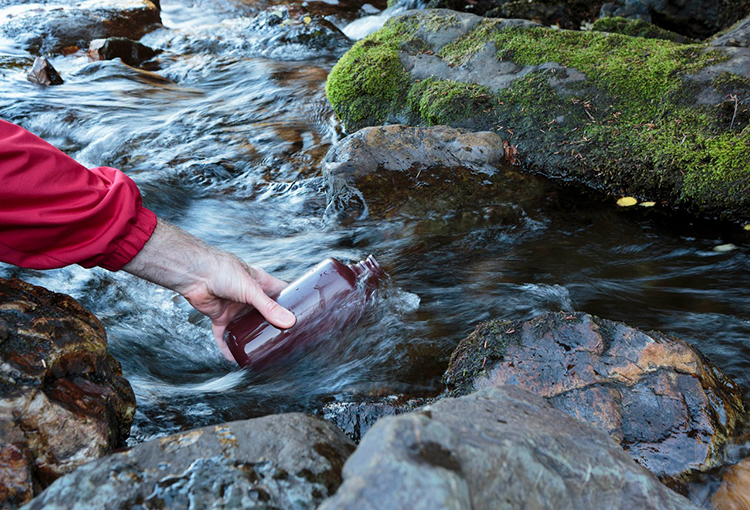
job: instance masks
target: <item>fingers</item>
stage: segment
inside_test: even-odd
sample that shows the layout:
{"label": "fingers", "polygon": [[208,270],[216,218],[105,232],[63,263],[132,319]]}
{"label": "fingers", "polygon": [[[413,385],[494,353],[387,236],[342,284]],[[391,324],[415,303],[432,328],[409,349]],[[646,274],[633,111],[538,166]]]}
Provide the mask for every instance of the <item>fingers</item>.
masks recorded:
{"label": "fingers", "polygon": [[224,334],[226,327],[225,325],[219,326],[221,325],[213,324],[213,330],[215,338],[216,343],[223,356],[230,361],[235,361],[224,339]]}
{"label": "fingers", "polygon": [[250,297],[249,303],[257,309],[265,319],[275,326],[283,329],[287,329],[293,326],[296,321],[296,317],[288,310],[284,308],[275,301],[269,297],[260,289]]}

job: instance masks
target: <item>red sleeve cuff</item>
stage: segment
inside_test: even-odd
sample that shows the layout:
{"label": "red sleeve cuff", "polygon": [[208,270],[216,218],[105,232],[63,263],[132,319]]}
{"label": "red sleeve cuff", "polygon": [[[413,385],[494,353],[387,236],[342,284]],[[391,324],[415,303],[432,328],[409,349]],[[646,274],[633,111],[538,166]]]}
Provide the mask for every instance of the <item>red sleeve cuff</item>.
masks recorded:
{"label": "red sleeve cuff", "polygon": [[[128,233],[115,243],[115,249],[106,259],[95,264],[111,271],[117,271],[132,260],[142,249],[153,233],[157,224],[157,219],[156,214],[142,206],[137,214],[137,217],[132,227]],[[81,263],[82,267],[92,267]]]}

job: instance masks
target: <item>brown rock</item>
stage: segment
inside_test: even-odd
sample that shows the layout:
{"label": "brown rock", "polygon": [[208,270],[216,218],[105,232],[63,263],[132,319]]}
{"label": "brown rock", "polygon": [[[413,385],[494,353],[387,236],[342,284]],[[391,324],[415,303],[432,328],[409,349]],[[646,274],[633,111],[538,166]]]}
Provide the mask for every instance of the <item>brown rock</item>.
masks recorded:
{"label": "brown rock", "polygon": [[161,26],[159,8],[149,0],[91,0],[84,2],[64,2],[59,3],[44,3],[36,5],[33,9],[18,10],[11,15],[0,19],[0,35],[16,42],[32,54],[61,54],[65,48],[75,46],[85,49],[92,39],[114,37],[126,37],[137,40],[149,32]]}
{"label": "brown rock", "polygon": [[27,77],[30,82],[41,85],[59,85],[64,83],[63,80],[55,69],[47,59],[43,57],[37,57],[34,62],[33,66]]}
{"label": "brown rock", "polygon": [[750,510],[750,459],[746,459],[741,462],[733,466],[724,474],[722,484],[717,491],[712,499],[714,510]]}
{"label": "brown rock", "polygon": [[25,502],[55,479],[88,461],[109,453],[127,438],[135,409],[135,400],[131,387],[122,376],[119,363],[107,353],[106,334],[100,322],[69,296],[53,293],[17,280],[0,279],[0,402],[0,505],[11,509]]}
{"label": "brown rock", "polygon": [[88,53],[93,60],[111,60],[119,57],[125,64],[136,67],[141,65],[145,61],[150,59],[156,56],[156,51],[138,42],[126,38],[118,37],[104,39],[97,39],[90,42]]}
{"label": "brown rock", "polygon": [[673,486],[679,486],[691,473],[709,470],[722,462],[722,448],[728,437],[734,434],[744,410],[738,387],[684,341],[656,332],[645,333],[626,325],[580,313],[555,313],[538,317],[528,322],[492,321],[481,324],[456,348],[445,376],[446,383],[457,394],[465,394],[486,386],[517,385],[548,399],[553,406],[605,430],[642,465]]}
{"label": "brown rock", "polygon": [[402,214],[412,217],[428,216],[435,212],[457,211],[464,207],[472,207],[512,200],[517,205],[539,200],[544,190],[540,181],[533,176],[523,175],[503,163],[505,150],[502,139],[493,132],[473,132],[442,126],[418,128],[401,125],[363,128],[332,147],[323,162],[323,171],[328,183],[328,200],[338,209],[351,216],[368,213],[374,217],[392,216]]}

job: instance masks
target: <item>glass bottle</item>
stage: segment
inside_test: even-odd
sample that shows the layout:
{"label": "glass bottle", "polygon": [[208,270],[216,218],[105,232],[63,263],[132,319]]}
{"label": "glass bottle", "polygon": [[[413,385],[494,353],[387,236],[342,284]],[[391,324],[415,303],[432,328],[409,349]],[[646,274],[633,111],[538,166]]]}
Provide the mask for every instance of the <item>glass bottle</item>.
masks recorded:
{"label": "glass bottle", "polygon": [[333,258],[328,258],[285,288],[274,300],[297,316],[295,325],[285,331],[272,326],[256,309],[236,318],[227,326],[224,338],[233,356],[240,366],[259,369],[278,360],[325,335],[341,331],[359,320],[370,297],[385,274],[371,254],[363,261],[351,264],[345,264]]}

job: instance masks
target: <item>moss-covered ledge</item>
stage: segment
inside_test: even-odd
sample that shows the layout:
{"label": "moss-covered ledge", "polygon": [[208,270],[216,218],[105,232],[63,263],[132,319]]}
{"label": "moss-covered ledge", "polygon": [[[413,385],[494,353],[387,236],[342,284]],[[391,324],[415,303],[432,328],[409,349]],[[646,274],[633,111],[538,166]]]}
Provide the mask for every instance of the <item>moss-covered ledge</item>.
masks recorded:
{"label": "moss-covered ledge", "polygon": [[444,124],[498,132],[517,148],[526,168],[549,176],[572,179],[617,195],[634,195],[650,201],[660,201],[703,215],[743,221],[750,220],[750,49],[721,48],[596,32],[552,30],[521,20],[488,19],[447,10],[410,11],[389,21],[383,29],[357,43],[336,65],[329,76],[325,91],[335,110],[350,132],[365,126],[397,122],[418,125]]}

